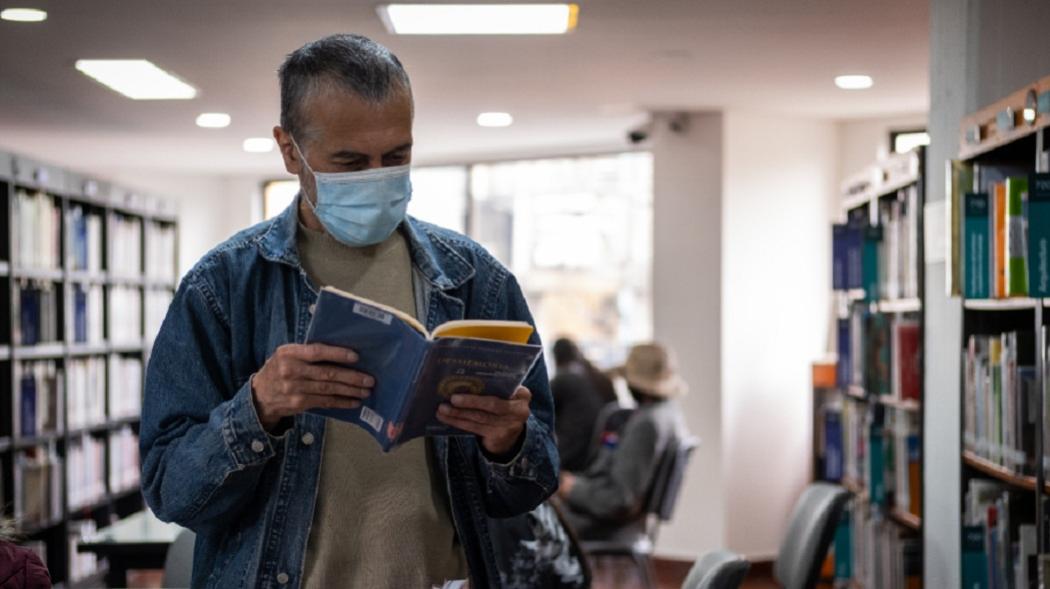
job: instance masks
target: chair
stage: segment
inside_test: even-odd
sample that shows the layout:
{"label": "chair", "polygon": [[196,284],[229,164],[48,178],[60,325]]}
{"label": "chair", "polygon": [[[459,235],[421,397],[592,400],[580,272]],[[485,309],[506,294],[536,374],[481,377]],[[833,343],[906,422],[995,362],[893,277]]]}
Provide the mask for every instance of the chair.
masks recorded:
{"label": "chair", "polygon": [[738,554],[727,550],[715,550],[704,555],[693,565],[681,589],[739,589],[750,567],[750,561]]}
{"label": "chair", "polygon": [[165,559],[163,585],[166,589],[187,589],[191,587],[192,570],[195,533],[187,529],[181,531],[169,548]]}
{"label": "chair", "polygon": [[595,424],[588,452],[587,465],[593,464],[602,448],[605,434],[611,432],[618,433],[635,409],[623,407],[614,401],[606,404],[601,408],[595,420]]}
{"label": "chair", "polygon": [[821,565],[833,539],[836,528],[851,495],[844,487],[828,483],[818,482],[808,486],[798,501],[792,514],[788,529],[782,542],[774,566],[774,578],[786,589],[813,589],[819,579]]}
{"label": "chair", "polygon": [[690,456],[699,443],[698,438],[672,439],[662,455],[643,510],[640,528],[635,521],[614,532],[605,540],[584,540],[580,543],[587,554],[593,556],[629,556],[640,571],[646,588],[654,588],[650,559],[655,546],[660,524],[671,519],[676,505]]}

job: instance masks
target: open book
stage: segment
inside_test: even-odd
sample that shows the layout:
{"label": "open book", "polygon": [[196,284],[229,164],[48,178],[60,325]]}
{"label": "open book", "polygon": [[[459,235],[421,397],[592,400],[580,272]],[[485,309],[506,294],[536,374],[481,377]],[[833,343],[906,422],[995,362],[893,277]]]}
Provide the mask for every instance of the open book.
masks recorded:
{"label": "open book", "polygon": [[305,343],[320,343],[352,349],[359,355],[359,361],[350,367],[375,377],[375,384],[370,396],[356,409],[312,409],[313,413],[357,424],[370,433],[386,451],[416,437],[439,435],[465,435],[463,431],[438,421],[436,415],[439,405],[456,393],[493,395],[508,399],[524,380],[541,354],[541,347],[528,343],[534,327],[524,322],[478,320],[453,321],[438,326],[430,334],[417,320],[399,310],[327,286],[320,292]]}

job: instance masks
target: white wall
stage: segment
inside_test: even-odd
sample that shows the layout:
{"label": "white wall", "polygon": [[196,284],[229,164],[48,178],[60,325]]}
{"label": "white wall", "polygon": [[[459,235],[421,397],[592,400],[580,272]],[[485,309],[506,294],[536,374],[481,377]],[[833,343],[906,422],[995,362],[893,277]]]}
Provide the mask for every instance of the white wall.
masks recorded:
{"label": "white wall", "polygon": [[883,157],[893,151],[889,141],[890,131],[908,130],[927,127],[927,115],[923,113],[912,114],[884,117],[844,120],[837,123],[837,139],[839,143],[838,177],[840,181],[858,172],[875,161],[879,157]]}
{"label": "white wall", "polygon": [[[836,129],[834,123],[730,111],[725,117],[724,137],[722,233],[722,416],[726,546],[753,559],[774,558],[792,507],[811,477],[811,363],[826,353],[830,302],[830,230],[837,186]],[[790,138],[790,144],[773,141],[773,137]]]}
{"label": "white wall", "polygon": [[721,287],[722,115],[706,113],[691,115],[687,134],[673,134],[660,124],[654,132],[652,149],[654,157],[654,244],[653,289],[655,339],[676,349],[682,374],[692,389],[680,402],[690,431],[702,438],[702,445],[694,452],[673,522],[661,533],[659,551],[666,555],[691,559],[706,551],[723,546],[725,523],[722,453],[721,398]]}

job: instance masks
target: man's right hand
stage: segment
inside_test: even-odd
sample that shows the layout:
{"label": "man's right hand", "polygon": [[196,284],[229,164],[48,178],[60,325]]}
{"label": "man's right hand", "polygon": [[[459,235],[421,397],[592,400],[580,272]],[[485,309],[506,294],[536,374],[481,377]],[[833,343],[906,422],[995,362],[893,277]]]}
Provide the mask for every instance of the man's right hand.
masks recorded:
{"label": "man's right hand", "polygon": [[278,348],[252,380],[252,393],[257,413],[264,428],[271,432],[283,418],[296,415],[311,408],[341,408],[350,409],[358,407],[361,399],[368,397],[375,382],[373,377],[345,366],[357,362],[358,356],[354,351],[344,348],[318,344],[288,344]]}

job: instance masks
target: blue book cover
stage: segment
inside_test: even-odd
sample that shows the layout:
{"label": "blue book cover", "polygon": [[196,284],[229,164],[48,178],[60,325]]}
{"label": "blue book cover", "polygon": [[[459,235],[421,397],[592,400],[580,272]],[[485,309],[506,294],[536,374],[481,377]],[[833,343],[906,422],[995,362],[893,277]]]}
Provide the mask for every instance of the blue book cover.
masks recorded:
{"label": "blue book cover", "polygon": [[36,408],[37,392],[36,381],[32,373],[27,373],[22,376],[20,384],[20,434],[24,437],[32,437],[36,435]]}
{"label": "blue book cover", "polygon": [[863,247],[865,226],[854,220],[848,224],[846,232],[845,245],[846,267],[846,289],[860,289],[864,287],[863,270]]}
{"label": "blue book cover", "polygon": [[962,531],[962,589],[988,589],[988,559],[985,549],[985,531],[984,526],[963,526]]}
{"label": "blue book cover", "polygon": [[1029,281],[1029,296],[1039,298],[1050,297],[1050,173],[1036,173],[1029,176],[1029,189],[1027,206]]}
{"label": "blue book cover", "polygon": [[74,319],[74,342],[81,343],[87,341],[87,293],[82,285],[76,285],[74,288],[74,299],[73,303]]}
{"label": "blue book cover", "polygon": [[967,193],[964,197],[964,248],[963,259],[964,297],[972,299],[982,299],[991,297],[991,271],[990,260],[992,248],[988,193]]}
{"label": "blue book cover", "polygon": [[832,267],[833,277],[833,290],[847,290],[847,256],[848,226],[844,224],[834,224],[832,227],[832,242],[833,262]]}
{"label": "blue book cover", "polygon": [[825,441],[824,480],[837,482],[842,480],[844,466],[842,421],[840,412],[828,409],[825,413]]}
{"label": "blue book cover", "polygon": [[310,412],[357,424],[371,434],[385,451],[419,436],[469,435],[439,421],[435,415],[439,406],[454,394],[480,394],[509,398],[526,378],[541,355],[541,347],[527,342],[534,329],[526,323],[502,321],[457,321],[438,326],[431,335],[413,318],[397,310],[326,286],[320,293],[305,343],[320,343],[352,349],[359,355],[359,361],[349,367],[373,376],[376,383],[370,396],[356,409],[315,409]]}
{"label": "blue book cover", "polygon": [[841,318],[837,320],[837,346],[838,352],[836,370],[836,376],[837,386],[841,388],[846,388],[851,384],[853,372],[852,355],[851,345],[852,341],[850,326],[851,322],[849,318]]}

